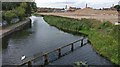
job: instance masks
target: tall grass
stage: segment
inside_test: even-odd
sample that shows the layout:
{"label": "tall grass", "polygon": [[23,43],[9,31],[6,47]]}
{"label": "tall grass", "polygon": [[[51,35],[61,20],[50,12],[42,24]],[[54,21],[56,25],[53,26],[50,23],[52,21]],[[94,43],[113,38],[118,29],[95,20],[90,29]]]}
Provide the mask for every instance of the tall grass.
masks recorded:
{"label": "tall grass", "polygon": [[77,32],[75,33],[80,32],[81,32],[88,35],[89,40],[91,41],[92,45],[97,52],[101,55],[105,57],[111,61],[116,64],[119,64],[118,51],[118,41],[120,38],[119,36],[120,30],[119,31],[120,27],[119,25],[117,26],[116,26],[112,24],[108,21],[101,22],[97,20],[93,19],[86,19],[84,18],[80,20],[76,19],[66,18],[66,17],[50,16],[44,15],[44,17],[45,21],[49,24],[57,27],[58,28],[70,30],[74,30]]}

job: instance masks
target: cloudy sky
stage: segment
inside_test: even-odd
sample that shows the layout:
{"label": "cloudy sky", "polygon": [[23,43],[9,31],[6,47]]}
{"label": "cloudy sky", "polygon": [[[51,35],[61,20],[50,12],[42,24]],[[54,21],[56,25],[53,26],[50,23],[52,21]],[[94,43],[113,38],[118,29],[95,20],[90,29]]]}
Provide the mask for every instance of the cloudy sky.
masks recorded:
{"label": "cloudy sky", "polygon": [[77,7],[84,8],[86,3],[87,3],[89,7],[97,8],[110,7],[114,4],[116,4],[114,5],[118,4],[119,0],[35,0],[35,2],[36,2],[38,7],[45,7],[58,8],[64,8],[66,4],[67,6],[68,4],[68,7],[72,6]]}

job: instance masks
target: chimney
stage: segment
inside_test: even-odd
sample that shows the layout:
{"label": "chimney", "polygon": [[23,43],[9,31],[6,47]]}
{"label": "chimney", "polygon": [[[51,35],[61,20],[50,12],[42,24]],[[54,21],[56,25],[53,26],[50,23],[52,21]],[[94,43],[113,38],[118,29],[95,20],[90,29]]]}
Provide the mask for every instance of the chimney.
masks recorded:
{"label": "chimney", "polygon": [[66,4],[65,9],[67,9],[67,5]]}
{"label": "chimney", "polygon": [[114,4],[111,6],[114,7]]}
{"label": "chimney", "polygon": [[87,2],[86,4],[86,9],[87,7]]}

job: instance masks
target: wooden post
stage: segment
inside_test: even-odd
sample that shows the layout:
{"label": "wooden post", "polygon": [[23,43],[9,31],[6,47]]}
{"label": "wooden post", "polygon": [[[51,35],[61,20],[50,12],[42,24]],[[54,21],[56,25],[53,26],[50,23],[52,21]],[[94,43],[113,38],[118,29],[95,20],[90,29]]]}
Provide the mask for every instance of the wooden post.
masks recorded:
{"label": "wooden post", "polygon": [[75,50],[74,49],[74,44],[72,42],[71,47],[71,51]]}
{"label": "wooden post", "polygon": [[32,64],[30,60],[28,63],[28,67],[32,67]]}
{"label": "wooden post", "polygon": [[61,48],[59,48],[58,51],[58,58],[62,57],[61,56]]}
{"label": "wooden post", "polygon": [[81,42],[81,48],[83,45],[83,40],[85,39],[82,39]]}
{"label": "wooden post", "polygon": [[44,65],[46,65],[50,62],[48,62],[48,58],[47,54],[44,54]]}

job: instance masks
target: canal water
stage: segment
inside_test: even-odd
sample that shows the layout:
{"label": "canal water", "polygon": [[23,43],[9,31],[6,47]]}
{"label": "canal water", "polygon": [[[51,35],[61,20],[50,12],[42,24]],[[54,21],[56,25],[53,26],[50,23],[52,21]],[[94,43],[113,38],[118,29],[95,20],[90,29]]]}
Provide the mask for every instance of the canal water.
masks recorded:
{"label": "canal water", "polygon": [[[44,21],[43,17],[31,17],[33,21],[32,22],[32,26],[31,28],[27,28],[23,30],[16,32],[12,34],[7,37],[6,36],[3,40],[2,47],[3,45],[2,54],[2,64],[5,65],[15,65],[19,64],[25,60],[21,60],[21,58],[23,55],[26,56],[26,59],[30,59],[32,57],[36,57],[34,56],[40,55],[45,52],[49,52],[59,47],[63,46],[79,39],[83,37],[81,36],[79,36],[64,32],[52,26],[51,26]],[[93,64],[110,65],[111,63],[107,60],[104,58],[100,56],[92,49],[91,45],[86,45],[85,44],[86,48],[84,46],[80,52],[84,54],[84,56],[77,57],[82,59],[78,61],[80,61],[83,60],[88,62],[88,64]],[[90,53],[85,53],[86,51]],[[78,52],[78,54],[76,53],[78,56],[79,54]],[[59,65],[59,62],[58,63]]]}

